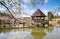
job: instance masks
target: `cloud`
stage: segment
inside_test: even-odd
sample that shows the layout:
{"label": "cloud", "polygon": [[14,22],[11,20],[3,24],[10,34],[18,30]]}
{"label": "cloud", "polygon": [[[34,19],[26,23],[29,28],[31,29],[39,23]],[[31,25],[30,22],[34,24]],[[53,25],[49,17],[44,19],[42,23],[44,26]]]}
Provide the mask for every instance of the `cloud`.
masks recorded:
{"label": "cloud", "polygon": [[30,15],[30,16],[37,10],[31,9],[33,10],[28,9],[24,12]]}
{"label": "cloud", "polygon": [[47,4],[48,2],[48,0],[44,0],[42,4],[41,5],[43,6]]}
{"label": "cloud", "polygon": [[48,1],[49,0],[44,0],[44,3],[47,3]]}
{"label": "cloud", "polygon": [[31,10],[29,14],[32,15],[35,11],[36,10]]}
{"label": "cloud", "polygon": [[3,5],[0,5],[0,12],[3,12],[7,10]]}
{"label": "cloud", "polygon": [[22,0],[25,2],[32,2],[29,0]]}
{"label": "cloud", "polygon": [[48,14],[48,10],[42,10],[42,11],[46,16]]}

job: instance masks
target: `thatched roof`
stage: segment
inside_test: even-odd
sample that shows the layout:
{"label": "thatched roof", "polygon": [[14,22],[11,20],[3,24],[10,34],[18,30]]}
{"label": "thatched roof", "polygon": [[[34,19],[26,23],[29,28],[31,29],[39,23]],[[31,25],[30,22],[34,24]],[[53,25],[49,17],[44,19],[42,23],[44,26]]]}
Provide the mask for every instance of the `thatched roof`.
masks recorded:
{"label": "thatched roof", "polygon": [[31,16],[34,17],[46,17],[46,15],[39,9]]}

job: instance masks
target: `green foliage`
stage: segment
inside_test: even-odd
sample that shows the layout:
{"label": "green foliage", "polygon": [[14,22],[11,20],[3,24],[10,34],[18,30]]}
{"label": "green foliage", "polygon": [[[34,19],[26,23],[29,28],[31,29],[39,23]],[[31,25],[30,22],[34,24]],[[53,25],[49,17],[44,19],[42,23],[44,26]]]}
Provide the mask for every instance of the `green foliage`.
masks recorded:
{"label": "green foliage", "polygon": [[54,25],[50,24],[49,23],[49,27],[52,27]]}
{"label": "green foliage", "polygon": [[48,12],[48,20],[52,20],[54,17],[55,16],[51,13],[53,12]]}

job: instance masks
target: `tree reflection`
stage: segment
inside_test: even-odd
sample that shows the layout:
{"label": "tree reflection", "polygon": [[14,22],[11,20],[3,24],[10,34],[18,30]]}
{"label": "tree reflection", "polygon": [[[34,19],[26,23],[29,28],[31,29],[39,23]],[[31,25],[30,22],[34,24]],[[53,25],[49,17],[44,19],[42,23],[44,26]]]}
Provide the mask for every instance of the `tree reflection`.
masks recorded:
{"label": "tree reflection", "polygon": [[53,28],[48,28],[40,27],[39,28],[35,28],[31,29],[33,30],[31,34],[36,38],[34,39],[43,39],[44,35],[45,37],[48,31],[49,32],[53,30]]}
{"label": "tree reflection", "polygon": [[[26,38],[26,39],[29,38],[42,39],[45,37],[48,32],[52,32],[53,28],[54,27],[50,28],[52,27],[48,28],[50,27],[47,28],[43,27],[33,27],[29,28],[30,27],[26,28],[20,28],[10,29],[6,28],[8,29],[3,28],[5,29],[0,29],[0,34],[1,34],[8,35],[5,37],[8,38],[8,37],[6,37],[9,36],[9,39],[10,38],[14,38],[12,37],[17,38],[23,37],[22,38],[24,37],[24,39]],[[11,37],[9,35],[13,35]],[[17,36],[16,37],[16,35],[17,35]],[[27,36],[28,36],[29,37],[27,37]],[[3,38],[4,38],[4,37],[3,36]]]}

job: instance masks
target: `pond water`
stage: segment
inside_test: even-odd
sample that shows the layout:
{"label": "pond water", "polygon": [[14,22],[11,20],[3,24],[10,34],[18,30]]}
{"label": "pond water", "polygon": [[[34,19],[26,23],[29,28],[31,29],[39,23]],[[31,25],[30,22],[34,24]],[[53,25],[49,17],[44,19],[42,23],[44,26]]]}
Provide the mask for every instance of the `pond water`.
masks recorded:
{"label": "pond water", "polygon": [[31,27],[29,28],[19,28],[11,29],[13,28],[9,29],[11,28],[7,29],[6,28],[4,29],[0,28],[0,39],[60,39],[60,28],[58,27],[47,27],[49,28],[43,27]]}

